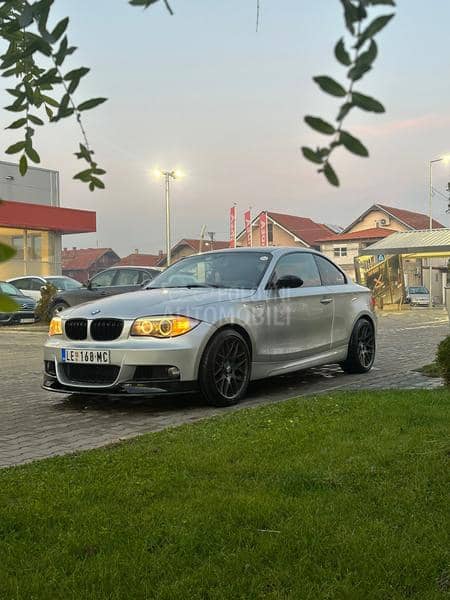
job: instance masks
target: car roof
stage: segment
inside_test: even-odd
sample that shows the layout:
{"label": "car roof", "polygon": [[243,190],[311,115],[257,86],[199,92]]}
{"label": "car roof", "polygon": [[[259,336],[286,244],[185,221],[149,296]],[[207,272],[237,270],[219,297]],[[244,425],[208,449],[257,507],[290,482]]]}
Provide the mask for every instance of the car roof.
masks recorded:
{"label": "car roof", "polygon": [[[311,253],[322,254],[320,252],[312,248],[299,247],[293,246],[255,246],[251,247],[241,247],[213,250],[206,252],[201,253],[204,254],[213,254],[234,252],[245,253],[261,253],[261,252],[279,255],[289,253],[294,251],[297,252],[307,252]],[[190,258],[188,256],[184,258]]]}
{"label": "car roof", "polygon": [[112,265],[112,266],[102,270],[101,272],[102,272],[115,269],[118,270],[128,269],[143,270],[155,270],[160,271],[161,269],[160,267],[150,266],[141,266],[143,265],[136,266],[132,265],[126,266],[116,266]]}

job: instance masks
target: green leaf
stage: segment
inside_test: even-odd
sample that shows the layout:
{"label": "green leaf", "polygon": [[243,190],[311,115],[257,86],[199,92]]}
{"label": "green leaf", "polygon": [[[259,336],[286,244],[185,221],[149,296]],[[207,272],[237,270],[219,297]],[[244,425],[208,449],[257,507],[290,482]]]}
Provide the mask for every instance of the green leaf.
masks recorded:
{"label": "green leaf", "polygon": [[347,28],[353,36],[355,33],[355,29],[353,24],[359,20],[359,13],[357,8],[348,0],[341,0],[341,4],[343,5],[344,11],[344,16],[346,23]]}
{"label": "green leaf", "polygon": [[42,95],[42,98],[45,103],[51,106],[55,107],[59,107],[59,102],[52,98],[47,95]]}
{"label": "green leaf", "polygon": [[88,110],[93,108],[101,104],[107,100],[107,98],[96,98],[83,102],[76,108],[80,111]]}
{"label": "green leaf", "polygon": [[353,107],[352,103],[345,102],[341,107],[339,111],[338,115],[336,119],[338,121],[342,121],[347,115]]}
{"label": "green leaf", "polygon": [[25,143],[24,141],[20,141],[8,147],[5,151],[5,153],[9,154],[13,154],[17,153],[21,151],[25,148]]}
{"label": "green leaf", "polygon": [[308,160],[317,164],[322,164],[323,160],[321,156],[316,152],[315,151],[308,147],[302,147],[301,149],[304,157]]}
{"label": "green leaf", "polygon": [[25,154],[23,154],[20,159],[19,164],[19,171],[22,176],[24,176],[26,173],[28,169],[28,163],[27,158]]}
{"label": "green leaf", "polygon": [[80,172],[73,176],[73,179],[78,179],[84,182],[88,182],[91,180],[92,170],[91,168],[85,170]]}
{"label": "green leaf", "polygon": [[345,47],[343,38],[341,38],[337,43],[335,47],[335,55],[338,61],[342,64],[346,66],[350,66],[352,61],[350,55],[347,51]]}
{"label": "green leaf", "polygon": [[51,37],[52,37],[54,43],[62,36],[67,28],[69,22],[69,18],[67,17],[66,17],[59,22],[51,33]]}
{"label": "green leaf", "polygon": [[368,157],[369,153],[366,147],[356,138],[347,132],[342,130],[340,133],[340,141],[345,148],[351,152],[359,156]]}
{"label": "green leaf", "polygon": [[53,112],[50,107],[46,105],[45,108],[46,113],[49,119],[51,120],[53,116]]}
{"label": "green leaf", "polygon": [[28,114],[28,119],[33,123],[37,125],[44,125],[44,121],[38,117],[34,115],[30,114]]}
{"label": "green leaf", "polygon": [[373,20],[361,34],[355,48],[360,48],[366,41],[374,36],[382,30],[390,21],[394,16],[394,14],[380,16]]}
{"label": "green leaf", "polygon": [[0,262],[4,262],[12,258],[16,254],[16,250],[10,246],[0,242]]}
{"label": "green leaf", "polygon": [[92,176],[91,180],[94,184],[94,185],[100,189],[105,189],[105,184],[98,178],[94,176]]}
{"label": "green leaf", "polygon": [[0,312],[9,313],[14,312],[17,310],[18,306],[12,299],[10,296],[3,294],[0,293]]}
{"label": "green leaf", "polygon": [[27,119],[25,118],[20,118],[9,125],[6,129],[17,129],[21,127],[27,123]]}
{"label": "green leaf", "polygon": [[352,101],[354,105],[366,111],[378,113],[385,113],[385,108],[380,102],[373,98],[357,92],[352,92]]}
{"label": "green leaf", "polygon": [[334,170],[328,162],[325,165],[323,170],[324,174],[331,185],[338,187],[339,185],[339,180]]}
{"label": "green leaf", "polygon": [[40,157],[38,153],[36,151],[31,145],[27,145],[25,149],[25,151],[29,158],[35,163],[40,163]]}
{"label": "green leaf", "polygon": [[327,76],[317,76],[312,79],[319,85],[319,86],[323,91],[334,96],[341,97],[346,96],[347,92],[344,87],[343,87],[337,82],[333,79]]}
{"label": "green leaf", "polygon": [[373,63],[377,56],[378,50],[376,42],[372,39],[369,47],[367,51],[363,52],[357,59],[356,64],[359,65],[369,66]]}
{"label": "green leaf", "polygon": [[371,70],[371,66],[363,64],[357,64],[351,68],[348,72],[347,74],[348,78],[352,80],[353,81],[357,81],[363,77],[367,72]]}
{"label": "green leaf", "polygon": [[73,79],[79,79],[89,73],[90,69],[85,67],[81,67],[81,68],[76,69],[69,72],[64,76],[64,80],[69,81]]}
{"label": "green leaf", "polygon": [[318,117],[306,116],[304,119],[307,124],[313,129],[317,131],[326,135],[331,135],[335,133],[335,128],[329,123],[325,121]]}

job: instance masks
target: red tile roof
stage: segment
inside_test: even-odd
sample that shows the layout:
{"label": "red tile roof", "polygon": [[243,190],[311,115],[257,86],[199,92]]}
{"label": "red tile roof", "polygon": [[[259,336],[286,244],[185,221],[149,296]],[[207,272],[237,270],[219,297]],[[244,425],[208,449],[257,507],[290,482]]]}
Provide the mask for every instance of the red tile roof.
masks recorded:
{"label": "red tile roof", "polygon": [[120,266],[140,266],[149,267],[156,266],[161,260],[164,256],[160,254],[160,255],[147,254],[139,253],[133,253],[129,255],[120,259],[120,261],[115,265]]}
{"label": "red tile roof", "polygon": [[[413,229],[421,230],[429,228],[429,216],[424,214],[379,204],[377,204],[378,207],[387,212],[395,218],[401,221]],[[446,228],[441,223],[434,219],[433,220],[433,228]]]}
{"label": "red tile roof", "polygon": [[[62,270],[87,270],[104,255],[110,252],[114,254],[116,253],[110,248],[92,248],[80,249],[66,249],[62,251]],[[118,260],[120,259],[116,254]]]}
{"label": "red tile roof", "polygon": [[268,217],[297,237],[304,241],[309,245],[313,245],[320,239],[335,235],[335,232],[325,225],[315,222],[308,218],[273,212],[268,212]]}
{"label": "red tile roof", "polygon": [[329,236],[324,238],[316,241],[326,242],[330,241],[343,241],[360,240],[371,239],[369,240],[378,239],[382,239],[396,232],[397,231],[386,228],[372,228],[368,229],[347,233],[342,233]]}
{"label": "red tile roof", "polygon": [[[211,241],[204,239],[201,247],[203,252],[213,249],[213,250],[217,250],[224,249],[229,247],[229,241],[214,240],[213,244],[211,244]],[[196,252],[200,251],[200,239],[193,239],[183,238],[172,248],[172,252],[178,247],[183,245],[187,245]]]}

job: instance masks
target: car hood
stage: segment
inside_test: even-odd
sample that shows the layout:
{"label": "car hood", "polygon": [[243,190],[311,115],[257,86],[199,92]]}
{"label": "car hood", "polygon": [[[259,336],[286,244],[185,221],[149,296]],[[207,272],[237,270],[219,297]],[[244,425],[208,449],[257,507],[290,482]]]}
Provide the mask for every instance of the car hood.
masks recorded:
{"label": "car hood", "polygon": [[24,295],[10,295],[8,294],[9,298],[10,298],[20,306],[25,305],[34,307],[36,305],[36,301],[32,298]]}
{"label": "car hood", "polygon": [[199,288],[169,288],[149,289],[127,293],[93,301],[65,310],[62,315],[66,318],[78,317],[93,318],[114,318],[133,319],[139,317],[166,314],[180,314],[195,317],[199,316],[203,307],[227,301],[238,301],[253,295],[256,290],[234,289]]}

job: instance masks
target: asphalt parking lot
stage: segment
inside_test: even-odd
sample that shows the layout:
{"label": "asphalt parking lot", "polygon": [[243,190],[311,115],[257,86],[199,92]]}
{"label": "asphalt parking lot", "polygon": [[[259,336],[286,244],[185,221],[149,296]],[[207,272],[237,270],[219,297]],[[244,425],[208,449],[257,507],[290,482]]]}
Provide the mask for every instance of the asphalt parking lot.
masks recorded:
{"label": "asphalt parking lot", "polygon": [[0,379],[0,466],[4,467],[52,456],[101,446],[144,433],[197,420],[232,410],[280,401],[288,398],[339,389],[427,388],[441,385],[439,380],[427,378],[413,370],[432,361],[439,341],[450,333],[447,313],[441,309],[418,309],[409,311],[383,314],[379,319],[378,351],[374,369],[368,375],[345,375],[336,365],[257,382],[251,385],[248,398],[237,407],[219,409],[205,406],[200,397],[194,395],[162,398],[112,399],[95,399],[81,400],[77,397],[50,393],[41,389],[42,346],[46,336],[45,328],[38,326],[2,327],[0,331],[1,374]]}

